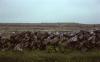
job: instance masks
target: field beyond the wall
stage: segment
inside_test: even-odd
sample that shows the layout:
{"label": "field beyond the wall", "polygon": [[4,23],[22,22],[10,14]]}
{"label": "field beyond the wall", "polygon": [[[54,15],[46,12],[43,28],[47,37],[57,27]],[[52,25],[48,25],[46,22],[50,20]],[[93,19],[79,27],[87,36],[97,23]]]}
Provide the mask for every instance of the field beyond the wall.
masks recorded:
{"label": "field beyond the wall", "polygon": [[72,23],[0,23],[0,30],[3,31],[28,31],[26,30],[35,31],[60,31],[73,30],[88,30],[96,28],[96,29],[100,29],[100,24],[86,24]]}

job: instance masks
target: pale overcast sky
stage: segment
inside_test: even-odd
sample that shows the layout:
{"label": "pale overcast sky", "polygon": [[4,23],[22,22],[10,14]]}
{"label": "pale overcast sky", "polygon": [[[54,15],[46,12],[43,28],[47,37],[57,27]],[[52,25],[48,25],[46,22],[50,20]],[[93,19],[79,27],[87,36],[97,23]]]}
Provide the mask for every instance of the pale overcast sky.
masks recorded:
{"label": "pale overcast sky", "polygon": [[61,23],[68,22],[84,23],[99,23],[100,25],[100,0],[0,0],[0,24],[1,22],[5,23],[3,22],[8,23],[14,23],[12,22],[17,23],[49,23],[49,22],[51,23],[60,22],[58,23],[63,22]]}

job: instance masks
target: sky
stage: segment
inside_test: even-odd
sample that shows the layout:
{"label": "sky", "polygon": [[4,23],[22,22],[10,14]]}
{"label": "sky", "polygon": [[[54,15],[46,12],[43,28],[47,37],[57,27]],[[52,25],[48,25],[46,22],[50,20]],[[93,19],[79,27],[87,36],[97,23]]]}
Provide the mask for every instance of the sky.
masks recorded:
{"label": "sky", "polygon": [[79,23],[94,24],[94,23],[96,24],[100,24],[100,0],[0,0],[0,23],[71,23],[69,22],[75,23]]}

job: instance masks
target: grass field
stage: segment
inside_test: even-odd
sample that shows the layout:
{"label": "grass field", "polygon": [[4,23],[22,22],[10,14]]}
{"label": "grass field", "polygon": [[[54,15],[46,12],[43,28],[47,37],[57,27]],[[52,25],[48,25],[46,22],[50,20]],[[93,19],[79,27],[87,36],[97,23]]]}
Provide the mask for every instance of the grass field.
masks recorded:
{"label": "grass field", "polygon": [[90,52],[91,51],[87,52],[83,52],[85,53],[77,51],[67,50],[66,53],[55,52],[53,53],[49,53],[46,51],[26,51],[22,52],[14,51],[0,51],[0,62],[100,62],[100,51],[96,51],[96,49],[94,52],[94,50]]}
{"label": "grass field", "polygon": [[[59,52],[48,52],[48,50],[46,51],[42,51],[38,50],[32,51],[26,50],[28,51],[21,51],[23,52],[15,51],[0,51],[0,62],[100,62],[100,51],[98,50],[93,50],[86,52],[82,52],[74,50],[67,50],[63,53]],[[31,31],[63,31],[76,30],[80,30],[80,28],[83,29],[93,29],[93,24],[92,26],[88,25],[79,25],[81,24],[77,25],[76,24],[74,25],[69,25],[71,24],[67,25],[66,24],[64,25],[58,24],[54,25],[56,24],[51,25],[49,24],[47,28],[47,25],[43,24],[45,25],[37,25],[39,26],[35,25],[29,25],[25,24],[25,25],[20,24],[22,25],[12,24],[13,25],[9,24],[0,24],[0,33],[3,33],[2,36],[9,36],[10,33],[14,31],[28,31],[26,30]],[[100,25],[96,25],[98,26],[96,27],[100,29]]]}

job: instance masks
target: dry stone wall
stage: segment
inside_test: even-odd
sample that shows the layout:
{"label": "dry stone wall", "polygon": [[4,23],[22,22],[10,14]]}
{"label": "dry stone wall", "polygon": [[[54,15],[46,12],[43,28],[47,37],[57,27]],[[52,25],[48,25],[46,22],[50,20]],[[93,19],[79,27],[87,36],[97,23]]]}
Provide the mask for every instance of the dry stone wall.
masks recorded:
{"label": "dry stone wall", "polygon": [[56,50],[56,48],[60,48],[58,49],[62,48],[66,49],[68,48],[75,49],[83,51],[87,51],[94,48],[100,48],[100,30],[89,30],[91,31],[79,30],[81,31],[73,32],[74,31],[69,32],[65,31],[66,32],[38,32],[40,31],[34,32],[27,31],[23,32],[13,32],[11,33],[9,38],[5,38],[1,36],[0,37],[0,50],[2,51],[11,50],[15,50],[22,51],[26,49],[34,50],[38,49],[40,50],[44,50],[48,49],[49,45],[50,46],[54,47],[52,48]]}

